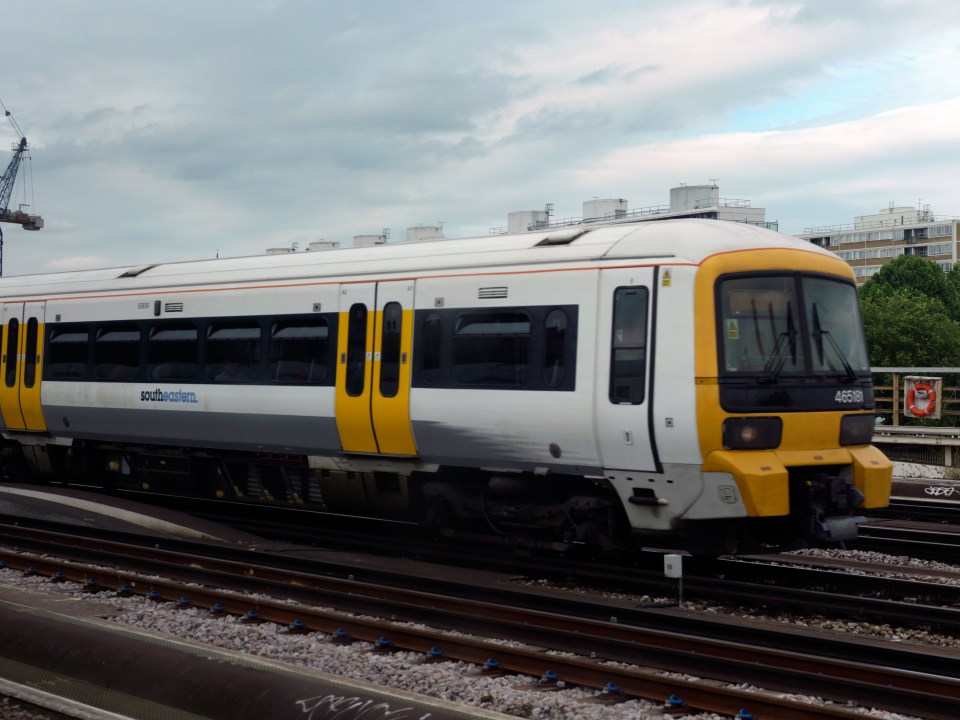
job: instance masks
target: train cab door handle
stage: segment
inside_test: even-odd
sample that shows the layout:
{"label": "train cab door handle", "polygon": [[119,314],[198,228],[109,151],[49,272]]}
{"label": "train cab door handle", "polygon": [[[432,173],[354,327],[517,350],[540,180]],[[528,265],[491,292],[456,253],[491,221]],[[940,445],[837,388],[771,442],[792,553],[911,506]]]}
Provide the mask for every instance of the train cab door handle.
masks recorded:
{"label": "train cab door handle", "polygon": [[401,364],[406,364],[407,362],[407,352],[402,352],[401,355]]}
{"label": "train cab door handle", "polygon": [[340,364],[346,364],[346,353],[341,353],[340,360]]}

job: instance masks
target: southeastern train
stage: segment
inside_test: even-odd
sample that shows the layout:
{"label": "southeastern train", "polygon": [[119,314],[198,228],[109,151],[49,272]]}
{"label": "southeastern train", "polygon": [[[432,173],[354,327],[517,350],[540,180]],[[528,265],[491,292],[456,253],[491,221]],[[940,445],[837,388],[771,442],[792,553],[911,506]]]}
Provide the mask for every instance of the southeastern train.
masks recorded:
{"label": "southeastern train", "polygon": [[743,223],[677,218],[653,222],[582,225],[507,235],[13,277],[0,279],[2,314],[2,474],[6,479],[63,483],[305,507],[340,515],[382,518],[554,547],[659,545],[713,553],[853,538],[862,511],[888,504],[892,464],[871,444],[874,422],[871,377],[852,271],[835,255],[798,239]]}

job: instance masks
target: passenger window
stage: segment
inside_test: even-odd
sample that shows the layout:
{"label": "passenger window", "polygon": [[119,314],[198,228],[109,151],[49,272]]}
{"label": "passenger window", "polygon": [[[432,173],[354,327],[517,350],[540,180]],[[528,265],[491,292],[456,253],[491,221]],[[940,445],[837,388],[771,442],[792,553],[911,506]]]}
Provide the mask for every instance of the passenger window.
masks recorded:
{"label": "passenger window", "polygon": [[612,403],[621,404],[639,404],[644,401],[645,387],[646,334],[647,328],[648,293],[646,288],[627,287],[615,289],[614,299],[609,398]]}
{"label": "passenger window", "polygon": [[179,381],[195,379],[198,362],[198,329],[191,323],[157,325],[151,328],[147,348],[147,356],[148,376],[152,379],[164,381]]}
{"label": "passenger window", "polygon": [[94,350],[95,375],[98,380],[128,380],[137,378],[140,364],[140,329],[135,325],[106,325],[100,329],[96,338]]}
{"label": "passenger window", "polygon": [[367,319],[368,313],[365,304],[358,303],[351,306],[349,313],[346,366],[346,379],[345,388],[348,395],[355,397],[363,393],[365,382],[366,354]]}
{"label": "passenger window", "polygon": [[543,381],[546,386],[552,388],[558,387],[563,383],[566,376],[567,361],[565,355],[568,323],[566,313],[560,309],[554,309],[548,313],[544,323],[543,376]]}
{"label": "passenger window", "polygon": [[420,378],[425,385],[435,385],[440,381],[441,369],[442,327],[440,315],[435,312],[431,312],[425,318],[421,329],[423,338],[421,347]]}
{"label": "passenger window", "polygon": [[379,386],[380,394],[384,397],[393,397],[397,395],[399,386],[401,351],[402,317],[402,308],[398,302],[390,302],[384,306],[382,319],[381,361]]}
{"label": "passenger window", "polygon": [[530,336],[530,319],[526,312],[513,310],[463,313],[457,317],[454,332],[453,378],[456,383],[466,385],[505,387],[519,387],[526,384],[528,371]]}
{"label": "passenger window", "polygon": [[50,330],[45,350],[46,359],[44,373],[46,379],[57,380],[82,379],[86,378],[89,359],[89,332],[87,326],[83,325],[57,327]]}
{"label": "passenger window", "polygon": [[215,322],[208,327],[205,352],[204,377],[208,380],[227,383],[250,383],[258,380],[260,373],[261,328],[256,321]]}
{"label": "passenger window", "polygon": [[302,320],[279,321],[272,324],[269,363],[269,377],[273,382],[287,383],[322,384],[327,375],[328,344],[329,329],[327,320],[322,317]]}
{"label": "passenger window", "polygon": [[19,322],[16,318],[9,320],[7,331],[7,342],[4,357],[5,385],[10,388],[15,387],[17,375],[17,359],[19,347]]}
{"label": "passenger window", "polygon": [[34,386],[36,378],[36,368],[38,357],[38,322],[35,317],[31,317],[28,321],[24,359],[24,387],[31,388]]}

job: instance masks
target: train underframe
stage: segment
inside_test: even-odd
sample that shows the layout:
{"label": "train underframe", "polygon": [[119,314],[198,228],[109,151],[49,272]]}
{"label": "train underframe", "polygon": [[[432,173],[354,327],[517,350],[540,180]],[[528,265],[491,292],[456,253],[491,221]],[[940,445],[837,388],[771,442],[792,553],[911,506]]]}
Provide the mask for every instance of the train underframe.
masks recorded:
{"label": "train underframe", "polygon": [[301,508],[340,515],[373,517],[431,527],[448,536],[482,539],[500,544],[563,550],[579,546],[610,550],[642,546],[683,549],[709,555],[800,547],[811,542],[844,540],[856,535],[856,508],[862,498],[849,477],[849,468],[801,468],[790,471],[790,516],[676,522],[672,531],[647,531],[631,528],[619,497],[604,480],[565,475],[503,474],[463,468],[439,468],[434,472],[365,472],[311,468],[305,456],[77,442],[73,446],[5,444],[0,450],[0,472],[5,481],[48,482],[121,491],[125,490],[193,498],[231,500]]}

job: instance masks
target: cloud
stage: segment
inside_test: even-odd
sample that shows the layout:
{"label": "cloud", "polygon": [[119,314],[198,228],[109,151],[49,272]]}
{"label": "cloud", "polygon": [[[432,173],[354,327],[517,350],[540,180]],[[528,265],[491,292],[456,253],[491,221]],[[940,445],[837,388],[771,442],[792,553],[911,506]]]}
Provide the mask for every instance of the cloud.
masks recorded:
{"label": "cloud", "polygon": [[39,270],[43,272],[66,272],[78,270],[109,267],[113,264],[110,259],[102,256],[92,255],[88,256],[82,256],[52,259],[46,262]]}
{"label": "cloud", "polygon": [[95,12],[67,0],[54,0],[22,7],[18,23],[44,32],[10,34],[0,94],[32,142],[32,206],[47,222],[40,234],[5,231],[4,273],[30,272],[99,259],[114,265],[262,252],[266,248],[322,237],[349,245],[351,236],[391,228],[396,239],[411,225],[444,221],[448,236],[482,233],[505,224],[507,212],[555,203],[558,216],[579,216],[583,199],[626,196],[634,207],[665,203],[671,186],[720,178],[723,194],[750,198],[786,227],[845,221],[894,199],[926,197],[945,213],[960,213],[960,193],[947,180],[957,143],[960,48],[960,5],[943,0],[924,3],[802,0],[698,0],[660,5],[614,0],[595,7],[565,0],[468,4],[423,0],[402,4],[380,0],[347,4],[325,0],[140,4],[103,0]]}

